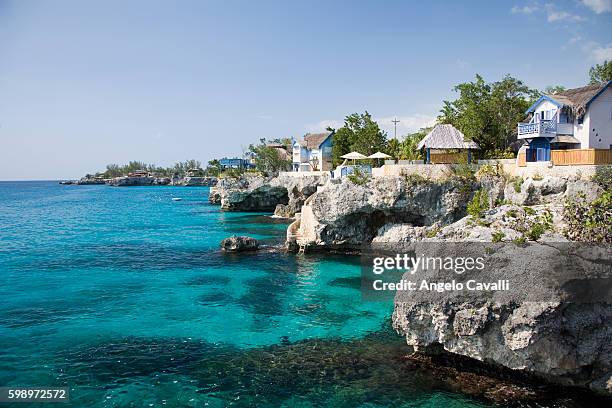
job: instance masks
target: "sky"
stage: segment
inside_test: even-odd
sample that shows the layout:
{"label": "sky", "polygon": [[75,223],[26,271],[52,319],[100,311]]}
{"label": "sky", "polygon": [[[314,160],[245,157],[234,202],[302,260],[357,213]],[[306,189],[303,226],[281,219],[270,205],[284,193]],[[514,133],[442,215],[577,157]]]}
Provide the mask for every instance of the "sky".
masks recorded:
{"label": "sky", "polygon": [[0,180],[70,179],[101,170],[108,164],[138,160],[165,166],[192,158],[205,162],[214,158],[241,156],[248,145],[262,138],[300,137],[306,133],[341,126],[346,115],[367,110],[392,137],[394,116],[399,119],[398,137],[433,123],[445,99],[455,99],[454,85],[471,80],[477,72],[492,82],[510,74],[538,90],[550,85],[577,87],[587,84],[589,67],[612,57],[612,0],[522,1],[252,1],[154,1],[74,1],[0,0]]}

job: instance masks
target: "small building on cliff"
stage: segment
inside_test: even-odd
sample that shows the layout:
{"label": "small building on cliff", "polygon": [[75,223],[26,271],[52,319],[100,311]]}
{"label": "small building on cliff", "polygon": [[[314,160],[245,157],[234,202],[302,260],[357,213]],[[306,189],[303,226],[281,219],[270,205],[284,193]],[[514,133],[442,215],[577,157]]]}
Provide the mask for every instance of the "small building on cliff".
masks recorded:
{"label": "small building on cliff", "polygon": [[518,124],[517,137],[527,143],[525,157],[525,162],[550,162],[561,165],[578,164],[612,164],[612,80],[604,83],[590,85],[553,94],[543,94],[527,111],[527,122]]}
{"label": "small building on cliff", "polygon": [[472,141],[466,139],[463,133],[450,124],[438,124],[420,141],[417,147],[419,149],[425,149],[425,163],[459,163],[463,162],[472,163],[472,150],[479,149],[478,144]]}
{"label": "small building on cliff", "polygon": [[332,157],[333,131],[313,134],[306,134],[302,140],[297,140],[293,142],[292,163],[292,170],[297,172],[320,171],[328,171],[332,170]]}

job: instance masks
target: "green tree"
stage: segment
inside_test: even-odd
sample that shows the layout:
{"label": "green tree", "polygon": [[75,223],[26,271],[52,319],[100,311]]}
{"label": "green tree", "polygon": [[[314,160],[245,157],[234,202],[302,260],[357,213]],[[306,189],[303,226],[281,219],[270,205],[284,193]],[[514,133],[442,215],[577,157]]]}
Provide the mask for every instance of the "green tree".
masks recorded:
{"label": "green tree", "polygon": [[398,158],[400,154],[401,143],[398,139],[394,138],[390,138],[387,144],[387,147],[385,152],[394,158]]}
{"label": "green tree", "polygon": [[545,88],[543,93],[551,95],[557,94],[566,90],[567,90],[567,88],[563,86],[557,85],[553,85],[555,86],[548,86]]}
{"label": "green tree", "polygon": [[500,81],[487,84],[481,75],[476,75],[475,80],[457,85],[453,89],[460,94],[455,101],[444,101],[444,105],[438,118],[440,123],[450,123],[464,133],[467,138],[478,143],[485,157],[492,152],[505,150],[516,137],[516,131],[517,123],[524,119],[524,112],[540,94],[538,91],[530,89],[519,80],[507,75]]}
{"label": "green tree", "polygon": [[269,146],[268,145],[265,138],[261,138],[259,144],[256,145],[252,144],[249,147],[249,151],[253,153],[255,157],[255,163],[256,169],[266,175],[277,175],[280,171],[284,171],[290,166],[290,160],[282,156],[277,149]]}
{"label": "green tree", "polygon": [[423,128],[417,132],[405,136],[400,145],[399,159],[406,160],[417,160],[422,159],[422,153],[417,147],[419,143],[429,132],[432,128]]}
{"label": "green tree", "polygon": [[209,161],[207,167],[205,171],[207,175],[213,176],[217,176],[220,174],[221,170],[221,165],[219,160],[215,159]]}
{"label": "green tree", "polygon": [[341,163],[343,160],[340,156],[344,155],[352,151],[357,151],[367,156],[378,151],[383,151],[387,150],[387,137],[386,132],[382,131],[377,123],[372,118],[367,111],[363,114],[354,113],[345,117],[344,126],[335,132],[332,150],[332,157],[334,165]]}
{"label": "green tree", "polygon": [[590,84],[595,84],[605,82],[612,80],[612,61],[606,61],[601,64],[597,64],[589,69],[589,74],[590,80]]}

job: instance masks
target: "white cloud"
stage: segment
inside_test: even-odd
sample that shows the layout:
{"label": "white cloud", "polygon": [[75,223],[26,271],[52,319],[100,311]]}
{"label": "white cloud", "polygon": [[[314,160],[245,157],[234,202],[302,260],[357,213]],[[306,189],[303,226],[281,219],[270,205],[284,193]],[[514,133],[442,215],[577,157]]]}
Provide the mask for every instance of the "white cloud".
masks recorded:
{"label": "white cloud", "polygon": [[536,4],[532,4],[534,5],[526,5],[522,7],[516,6],[512,7],[511,9],[511,13],[516,14],[532,14],[538,10],[538,5]]}
{"label": "white cloud", "polygon": [[[397,133],[398,137],[414,132],[424,127],[434,126],[437,117],[426,114],[414,114],[414,115],[383,117],[372,117],[379,125],[381,129],[387,132],[388,137],[393,137],[394,133],[394,125],[392,121],[396,118],[400,121],[397,125]],[[342,120],[329,119],[327,120],[323,120],[315,124],[310,124],[306,126],[306,132],[323,132],[327,127],[331,127],[335,129],[342,127],[344,123]]]}
{"label": "white cloud", "polygon": [[590,53],[591,57],[595,62],[600,63],[604,62],[605,61],[612,61],[612,46],[608,45],[607,47],[598,46],[592,49]]}
{"label": "white cloud", "polygon": [[459,58],[456,60],[456,64],[458,68],[464,69],[470,67],[471,64],[467,61],[463,59]]}
{"label": "white cloud", "polygon": [[588,41],[583,44],[581,48],[584,53],[589,56],[589,60],[597,63],[601,63],[605,61],[612,61],[612,44],[602,45],[600,43],[593,41]]}
{"label": "white cloud", "polygon": [[[397,125],[397,133],[398,137],[414,132],[424,127],[434,126],[437,117],[426,114],[413,114],[415,115],[398,116],[397,120],[401,121]],[[388,137],[392,138],[394,134],[394,125],[392,121],[397,117],[375,117],[374,120],[379,124],[380,128],[387,132]]]}
{"label": "white cloud", "polygon": [[313,124],[309,124],[305,126],[307,132],[314,133],[319,132],[323,132],[329,127],[336,129],[342,127],[344,122],[341,120],[335,120],[330,119],[326,120],[323,120],[317,123]]}
{"label": "white cloud", "polygon": [[597,14],[599,14],[612,11],[612,0],[582,0],[582,3],[587,7],[594,11]]}
{"label": "white cloud", "polygon": [[587,20],[584,17],[574,14],[568,12],[563,10],[559,10],[551,3],[547,3],[545,6],[547,14],[547,21],[551,23],[558,22],[564,22],[562,21],[571,22],[581,22]]}

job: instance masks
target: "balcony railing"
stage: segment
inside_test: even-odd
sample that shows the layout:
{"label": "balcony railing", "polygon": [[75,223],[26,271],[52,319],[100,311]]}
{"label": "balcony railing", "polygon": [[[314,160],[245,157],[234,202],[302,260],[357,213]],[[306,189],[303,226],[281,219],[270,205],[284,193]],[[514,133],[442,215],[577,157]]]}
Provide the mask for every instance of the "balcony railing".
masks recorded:
{"label": "balcony railing", "polygon": [[541,120],[540,122],[526,123],[518,123],[518,138],[536,137],[545,136],[555,136],[557,133],[557,121],[555,116],[552,120]]}

